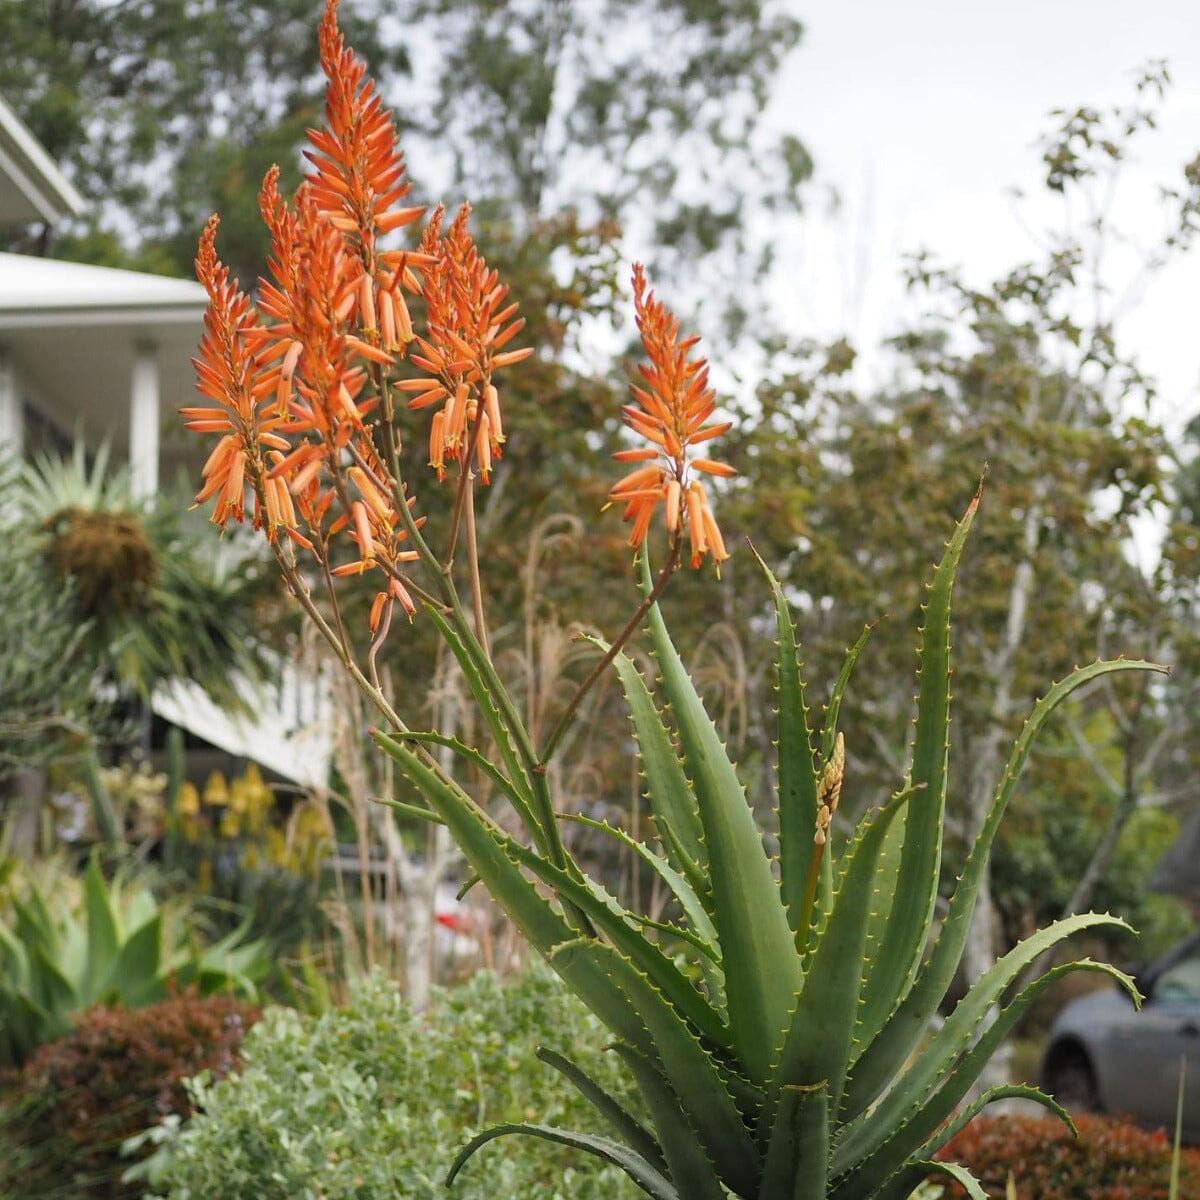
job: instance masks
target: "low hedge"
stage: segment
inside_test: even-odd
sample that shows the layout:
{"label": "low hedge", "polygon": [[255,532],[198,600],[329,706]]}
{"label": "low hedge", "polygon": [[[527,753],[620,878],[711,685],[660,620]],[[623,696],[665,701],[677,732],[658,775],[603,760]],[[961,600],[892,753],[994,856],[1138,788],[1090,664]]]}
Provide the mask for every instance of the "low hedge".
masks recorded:
{"label": "low hedge", "polygon": [[[393,985],[376,977],[354,988],[350,1005],[315,1018],[288,1010],[272,1009],[246,1039],[244,1072],[217,1084],[201,1078],[188,1086],[198,1113],[162,1145],[145,1178],[157,1197],[188,1200],[445,1200],[444,1177],[455,1155],[474,1132],[501,1122],[539,1122],[610,1135],[602,1120],[560,1074],[534,1057],[539,1044],[564,1052],[634,1109],[638,1104],[617,1056],[602,1051],[610,1035],[546,970],[536,970],[505,987],[486,972],[455,989],[436,992],[425,1015],[414,1014]],[[620,1171],[578,1153],[526,1137],[513,1137],[484,1148],[455,1182],[454,1200],[634,1200],[641,1194]]]}
{"label": "low hedge", "polygon": [[[962,1163],[977,1176],[989,1196],[1002,1196],[1011,1171],[1018,1200],[1162,1200],[1168,1195],[1172,1150],[1171,1141],[1163,1131],[1148,1132],[1127,1123],[1097,1116],[1078,1116],[1078,1140],[1056,1118],[1008,1116],[976,1119],[947,1145],[940,1157]],[[1181,1163],[1179,1197],[1200,1197],[1200,1150],[1184,1149]],[[967,1194],[956,1184],[947,1185],[946,1200],[959,1200]]]}
{"label": "low hedge", "polygon": [[182,1080],[205,1070],[222,1076],[238,1065],[243,1034],[260,1016],[258,1008],[237,998],[183,993],[135,1011],[97,1007],[78,1016],[72,1033],[40,1048],[22,1068],[5,1076],[0,1114],[0,1196],[23,1200],[86,1200],[141,1196],[141,1186],[121,1184],[120,1176],[132,1163],[121,1155],[122,1141],[171,1113],[188,1114],[192,1109]]}

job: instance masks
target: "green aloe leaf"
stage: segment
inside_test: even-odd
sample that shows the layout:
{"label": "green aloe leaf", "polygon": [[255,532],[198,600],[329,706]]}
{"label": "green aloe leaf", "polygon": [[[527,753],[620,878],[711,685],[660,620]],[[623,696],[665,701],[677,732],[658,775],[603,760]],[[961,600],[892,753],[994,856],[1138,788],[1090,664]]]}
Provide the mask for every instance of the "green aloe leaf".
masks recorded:
{"label": "green aloe leaf", "polygon": [[[766,1083],[801,980],[800,959],[763,842],[737,773],[670,639],[657,604],[648,611],[647,622],[665,694],[668,699],[699,808],[709,860],[715,921],[725,971],[727,1006],[736,1054],[753,1083]],[[641,560],[643,589],[651,587],[645,554]]]}
{"label": "green aloe leaf", "polygon": [[655,826],[669,861],[688,881],[693,892],[704,901],[708,901],[710,883],[707,874],[707,854],[703,840],[703,829],[696,800],[674,744],[641,673],[625,653],[619,652],[613,660],[630,712],[641,759],[646,796],[652,812]]}
{"label": "green aloe leaf", "polygon": [[829,1091],[827,1081],[808,1086],[787,1085],[783,1090],[774,1127],[767,1148],[759,1200],[807,1200],[825,1197],[828,1183],[830,1116]]}
{"label": "green aloe leaf", "polygon": [[445,825],[443,818],[433,810],[388,797],[372,797],[373,801],[387,806],[406,816],[433,824]]}
{"label": "green aloe leaf", "polygon": [[681,1196],[691,1200],[725,1200],[726,1194],[717,1171],[701,1145],[680,1104],[679,1099],[653,1063],[632,1047],[619,1044],[613,1048],[629,1066],[653,1120],[667,1165],[670,1180]]}
{"label": "green aloe leaf", "polygon": [[931,1175],[942,1175],[951,1179],[962,1187],[970,1200],[989,1200],[978,1179],[965,1167],[958,1163],[925,1160],[913,1163],[911,1171],[907,1171],[892,1185],[886,1187],[872,1200],[907,1200],[914,1188]]}
{"label": "green aloe leaf", "polygon": [[868,1044],[866,1030],[860,1031],[859,1056],[853,1066],[841,1116],[844,1122],[857,1116],[880,1095],[925,1035],[926,1027],[951,985],[963,953],[982,876],[997,830],[1036,740],[1053,711],[1076,689],[1104,674],[1131,670],[1164,670],[1156,665],[1130,659],[1093,662],[1053,685],[1034,708],[1017,739],[980,832],[969,855],[932,949],[914,985]]}
{"label": "green aloe leaf", "polygon": [[720,955],[716,931],[708,912],[686,878],[669,863],[644,843],[635,839],[624,831],[604,821],[598,821],[579,814],[568,814],[567,819],[614,838],[648,864],[663,881],[680,905],[697,940],[693,942],[712,964],[720,964]]}
{"label": "green aloe leaf", "polygon": [[911,791],[899,794],[862,822],[843,859],[830,915],[822,930],[794,1010],[771,1083],[772,1104],[777,1106],[783,1089],[790,1086],[809,1086],[825,1082],[828,1102],[836,1113],[843,1088],[863,981],[867,925],[874,898],[874,877],[878,857],[893,822],[901,818],[912,797]]}
{"label": "green aloe leaf", "polygon": [[965,1106],[940,1128],[922,1147],[919,1153],[926,1158],[932,1158],[991,1103],[1006,1099],[1020,1099],[1039,1104],[1057,1116],[1066,1126],[1073,1136],[1078,1136],[1078,1131],[1070,1114],[1059,1102],[1039,1089],[1026,1084],[1001,1084],[989,1089],[969,1104]]}
{"label": "green aloe leaf", "polygon": [[[941,1064],[918,1090],[909,1087],[907,1077],[858,1125],[837,1143],[834,1156],[835,1184],[830,1200],[858,1200],[859,1196],[870,1195],[909,1161],[952,1113],[985,1067],[989,1058],[1038,996],[1061,977],[1073,971],[1092,971],[1108,975],[1134,996],[1138,995],[1132,979],[1112,966],[1085,959],[1051,969],[1024,989],[980,1034],[981,1017],[967,1033],[964,1046],[961,1029],[956,1031],[950,1047],[935,1044],[946,1030],[944,1026],[931,1044],[929,1057]],[[910,1074],[930,1076],[923,1053]],[[1125,923],[1110,918],[1111,924],[1122,927]],[[956,1051],[947,1059],[947,1048]]]}
{"label": "green aloe leaf", "polygon": [[871,959],[858,1036],[865,1045],[876,1036],[899,1000],[906,994],[919,965],[934,914],[941,857],[948,745],[950,656],[950,604],[955,573],[981,495],[977,492],[950,540],[930,586],[919,653],[920,677],[909,783],[922,791],[907,808],[893,903],[882,938]]}
{"label": "green aloe leaf", "polygon": [[[514,738],[514,731],[504,717],[497,699],[492,693],[484,673],[467,643],[435,607],[426,604],[427,612],[454,655],[504,763],[509,778],[525,798],[525,810],[535,809],[535,788]],[[528,831],[544,852],[558,840],[552,813],[543,812],[537,815]]]}
{"label": "green aloe leaf", "polygon": [[667,1174],[667,1166],[660,1147],[653,1134],[617,1100],[607,1092],[585,1071],[566,1057],[545,1047],[539,1047],[536,1051],[537,1057],[564,1075],[613,1127],[620,1136],[621,1141],[663,1174]]}
{"label": "green aloe leaf", "polygon": [[795,932],[800,921],[813,849],[813,841],[818,805],[818,777],[812,749],[812,740],[795,632],[782,586],[761,557],[754,552],[772,590],[775,608],[777,637],[778,717],[777,735],[780,889],[791,929]]}
{"label": "green aloe leaf", "polygon": [[645,1192],[655,1200],[685,1200],[666,1178],[652,1165],[628,1148],[607,1138],[542,1125],[525,1123],[513,1123],[493,1127],[475,1136],[459,1153],[446,1176],[446,1186],[450,1188],[466,1163],[480,1148],[499,1137],[511,1135],[526,1135],[573,1148],[593,1155],[622,1169]]}
{"label": "green aloe leaf", "polygon": [[831,694],[830,701],[826,707],[821,750],[822,761],[828,761],[832,754],[837,733],[841,704],[855,666],[870,637],[879,623],[874,622],[865,626],[859,637],[847,653]]}
{"label": "green aloe leaf", "polygon": [[594,942],[590,948],[598,960],[608,963],[610,976],[625,996],[631,1008],[638,1013],[649,1036],[650,1047],[633,1043],[636,1049],[655,1059],[684,1109],[709,1157],[718,1167],[726,1183],[739,1195],[753,1188],[759,1169],[758,1156],[746,1125],[747,1115],[738,1105],[716,1058],[704,1047],[658,987],[627,958],[610,946]]}
{"label": "green aloe leaf", "polygon": [[516,784],[478,750],[463,743],[460,739],[435,732],[423,732],[407,730],[402,733],[393,735],[421,745],[430,744],[447,748],[476,767],[494,783],[513,806],[526,830],[532,830],[538,827],[527,796]]}
{"label": "green aloe leaf", "polygon": [[[389,755],[430,806],[437,811],[478,876],[531,945],[549,961],[568,984],[608,1027],[625,1040],[640,1046],[648,1046],[644,1025],[593,953],[596,942],[587,938],[580,953],[578,931],[542,896],[504,849],[508,835],[453,782],[444,778],[411,747],[388,734],[375,733],[375,742]],[[552,952],[570,942],[577,952],[559,955]]]}
{"label": "green aloe leaf", "polygon": [[532,851],[509,838],[503,843],[510,856],[555,890],[562,900],[573,905],[586,914],[598,930],[650,980],[699,1033],[718,1046],[729,1047],[730,1031],[721,1016],[696,989],[672,959],[630,922],[633,918],[601,885],[586,877],[582,879],[558,868]]}

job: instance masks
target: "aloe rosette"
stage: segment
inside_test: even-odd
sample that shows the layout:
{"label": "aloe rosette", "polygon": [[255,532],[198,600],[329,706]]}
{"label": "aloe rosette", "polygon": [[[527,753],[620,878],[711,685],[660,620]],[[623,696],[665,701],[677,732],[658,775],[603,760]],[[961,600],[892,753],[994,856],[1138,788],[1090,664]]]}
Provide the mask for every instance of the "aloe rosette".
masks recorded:
{"label": "aloe rosette", "polygon": [[[763,567],[774,600],[778,648],[778,860],[771,860],[740,780],[654,604],[645,622],[658,673],[654,693],[626,654],[614,660],[632,720],[658,846],[600,825],[652,867],[678,902],[677,920],[658,923],[627,909],[576,864],[562,847],[542,777],[521,752],[519,724],[481,647],[443,627],[501,751],[495,764],[480,752],[434,734],[378,735],[379,743],[462,847],[474,871],[532,944],[614,1033],[614,1050],[628,1064],[651,1119],[648,1127],[565,1058],[544,1054],[600,1110],[616,1136],[611,1139],[535,1124],[508,1124],[484,1131],[465,1147],[450,1172],[451,1181],[481,1146],[504,1134],[527,1134],[583,1149],[620,1166],[655,1200],[802,1200],[902,1200],[933,1171],[951,1175],[975,1198],[985,1194],[965,1169],[932,1159],[953,1134],[991,1100],[1020,1095],[1071,1119],[1053,1099],[1026,1085],[1004,1085],[961,1107],[990,1055],[1038,995],[1065,972],[1083,969],[1108,975],[1138,1000],[1132,979],[1110,965],[1085,959],[1048,970],[987,1019],[1021,974],[1048,949],[1084,930],[1125,925],[1110,915],[1086,914],[1062,920],[1022,942],[984,975],[927,1042],[926,1033],[959,965],[988,853],[1035,739],[1055,708],[1076,689],[1101,675],[1156,667],[1126,659],[1094,662],[1052,686],[1035,707],[1018,738],[935,937],[934,918],[947,790],[951,590],[977,496],[956,528],[930,584],[919,648],[919,683],[910,770],[894,796],[865,815],[836,860],[824,833],[841,781],[837,712],[862,641],[851,650],[831,697],[817,754],[800,674],[794,626],[779,582]],[[510,835],[459,786],[430,766],[418,748],[436,739],[483,766],[528,826],[532,847]],[[643,554],[643,588],[652,587]]]}

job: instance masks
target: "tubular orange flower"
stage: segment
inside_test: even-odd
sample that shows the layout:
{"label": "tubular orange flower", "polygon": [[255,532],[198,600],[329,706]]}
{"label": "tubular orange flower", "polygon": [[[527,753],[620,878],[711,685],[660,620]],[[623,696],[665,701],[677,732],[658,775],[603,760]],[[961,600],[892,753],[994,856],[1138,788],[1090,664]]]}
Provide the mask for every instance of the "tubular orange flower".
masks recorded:
{"label": "tubular orange flower", "polygon": [[690,358],[699,338],[692,336],[679,340],[679,320],[648,291],[642,264],[634,264],[633,283],[636,321],[649,363],[637,367],[647,387],[631,387],[638,406],[625,406],[621,412],[628,428],[651,445],[615,452],[616,461],[640,464],[611,488],[608,499],[624,504],[623,518],[631,523],[630,546],[638,547],[645,541],[655,508],[663,503],[665,525],[671,537],[682,536],[684,526],[690,542],[692,567],[698,567],[707,554],[717,566],[729,556],[713,516],[699,473],[727,477],[736,473],[732,467],[709,458],[688,458],[688,450],[729,430],[731,422],[706,423],[715,411],[715,395],[708,385],[708,367],[704,358]]}

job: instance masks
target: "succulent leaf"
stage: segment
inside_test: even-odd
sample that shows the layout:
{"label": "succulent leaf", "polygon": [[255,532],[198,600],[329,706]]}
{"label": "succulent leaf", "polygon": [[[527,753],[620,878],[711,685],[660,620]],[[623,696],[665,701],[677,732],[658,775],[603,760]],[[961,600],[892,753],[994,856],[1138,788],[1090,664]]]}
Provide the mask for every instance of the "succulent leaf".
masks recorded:
{"label": "succulent leaf", "polygon": [[901,818],[912,797],[912,790],[899,794],[862,822],[846,852],[833,905],[810,963],[771,1082],[768,1120],[778,1120],[777,1108],[784,1088],[791,1086],[809,1087],[824,1081],[829,1105],[836,1112],[840,1103],[864,975],[864,948],[878,856],[892,823]]}
{"label": "succulent leaf", "polygon": [[445,1184],[449,1188],[467,1162],[478,1150],[491,1141],[503,1136],[523,1134],[570,1147],[591,1154],[619,1167],[654,1200],[684,1200],[674,1186],[649,1162],[625,1146],[606,1138],[532,1123],[512,1123],[493,1127],[478,1134],[460,1151],[447,1174]]}
{"label": "succulent leaf", "polygon": [[[618,1132],[623,1142],[661,1173],[666,1174],[668,1169],[660,1146],[650,1131],[617,1100],[607,1092],[585,1071],[566,1057],[545,1047],[539,1047],[536,1053],[538,1058],[563,1074]],[[629,1053],[638,1053],[630,1048]]]}
{"label": "succulent leaf", "polygon": [[[535,788],[520,754],[509,723],[505,718],[477,656],[469,644],[435,607],[427,605],[426,610],[457,661],[474,699],[503,760],[508,777],[525,797],[527,810],[535,808]],[[540,813],[528,832],[544,851],[558,839],[552,814]]]}
{"label": "succulent leaf", "polygon": [[669,860],[687,879],[696,895],[711,904],[706,852],[698,806],[674,745],[642,675],[625,653],[617,653],[614,662],[632,718],[645,780],[645,793],[653,815],[655,826]]}
{"label": "succulent leaf", "polygon": [[[1065,974],[1082,969],[1108,975],[1136,996],[1136,989],[1131,978],[1110,965],[1085,959],[1053,968],[1023,990],[1012,1002],[1002,1009],[968,1049],[956,1042],[957,1051],[947,1061],[943,1045],[934,1056],[942,1066],[918,1093],[918,1098],[901,1111],[900,1093],[911,1100],[912,1089],[906,1086],[907,1078],[886,1095],[864,1124],[861,1120],[834,1149],[834,1169],[837,1175],[830,1200],[856,1200],[870,1195],[918,1153],[922,1145],[953,1112],[987,1064],[989,1058],[1038,996]],[[925,1075],[923,1054],[913,1070]],[[967,1037],[979,1031],[977,1024]]]}
{"label": "succulent leaf", "polygon": [[626,1063],[634,1077],[653,1120],[668,1168],[668,1176],[680,1195],[688,1200],[725,1200],[726,1194],[718,1174],[704,1150],[675,1093],[654,1064],[634,1048],[619,1044],[613,1048]]}
{"label": "succulent leaf", "polygon": [[429,744],[447,748],[485,774],[500,790],[513,806],[526,829],[533,830],[537,828],[537,821],[529,805],[529,798],[522,789],[476,748],[468,746],[456,737],[442,734],[435,731],[416,731],[408,730],[396,735],[420,745]]}
{"label": "succulent leaf", "polygon": [[757,1200],[807,1200],[811,1197],[825,1197],[828,1183],[830,1108],[828,1083],[822,1081],[810,1086],[788,1085],[783,1089],[776,1119],[765,1154],[763,1177]]}
{"label": "succulent leaf", "polygon": [[[801,981],[800,959],[764,846],[741,783],[725,749],[668,634],[657,604],[650,607],[647,622],[665,693],[677,726],[685,767],[690,774],[699,808],[709,860],[715,921],[725,969],[727,1004],[735,1051],[751,1080],[761,1085],[767,1078]],[[643,589],[650,593],[649,565],[644,554],[641,559]]]}
{"label": "succulent leaf", "polygon": [[582,815],[572,814],[569,819],[613,838],[648,864],[663,881],[679,903],[705,956],[711,964],[720,965],[720,955],[716,931],[708,912],[686,878],[668,862],[649,847],[618,828]]}
{"label": "succulent leaf", "polygon": [[1032,711],[1016,741],[981,830],[971,850],[938,935],[914,986],[890,1015],[873,1040],[862,1046],[852,1070],[841,1116],[844,1121],[853,1118],[877,1098],[916,1047],[953,980],[963,952],[981,879],[998,827],[1038,735],[1056,708],[1076,689],[1105,674],[1130,670],[1163,670],[1153,664],[1134,660],[1109,660],[1089,664],[1052,686]]}
{"label": "succulent leaf", "polygon": [[950,654],[950,604],[955,572],[981,496],[978,491],[956,528],[930,585],[919,654],[920,678],[909,782],[922,790],[905,812],[903,840],[893,902],[881,939],[870,964],[860,1021],[860,1038],[865,1045],[873,1039],[899,1000],[906,994],[915,975],[933,919],[941,857],[948,747]]}
{"label": "succulent leaf", "polygon": [[800,673],[795,630],[781,584],[756,552],[756,556],[772,590],[777,627],[778,725],[777,740],[780,889],[791,929],[796,932],[801,921],[813,848],[813,838],[818,808],[818,774],[814,762],[803,680]]}

